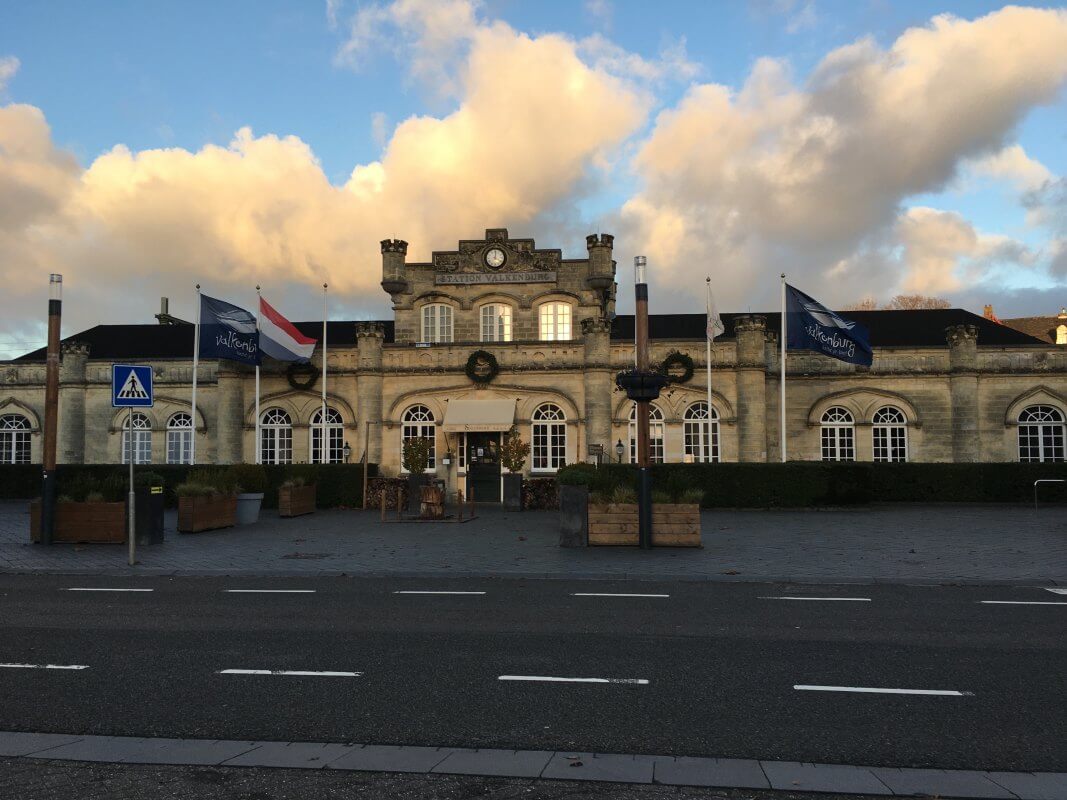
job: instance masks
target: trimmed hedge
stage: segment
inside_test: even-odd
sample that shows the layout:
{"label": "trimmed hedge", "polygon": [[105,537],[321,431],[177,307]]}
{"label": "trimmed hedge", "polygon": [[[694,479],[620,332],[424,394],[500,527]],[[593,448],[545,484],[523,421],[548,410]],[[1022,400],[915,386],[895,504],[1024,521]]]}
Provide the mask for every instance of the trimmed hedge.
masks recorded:
{"label": "trimmed hedge", "polygon": [[[362,507],[362,489],[363,477],[361,464],[301,464],[297,465],[263,465],[267,481],[263,506],[269,508],[277,508],[277,489],[286,479],[299,475],[308,483],[317,483],[317,506],[321,508],[342,507]],[[126,483],[129,467],[120,465],[58,465],[57,470],[58,494],[64,494],[64,486],[78,487],[87,483],[99,484]],[[39,464],[24,465],[0,465],[0,499],[31,499],[41,496],[42,468]],[[151,465],[138,465],[134,475],[149,471],[162,476],[166,506],[173,507],[177,505],[175,487],[185,481],[188,471],[206,468],[220,470],[237,474],[247,469],[247,465]],[[377,465],[370,464],[367,471],[371,478],[378,474]]]}
{"label": "trimmed hedge", "polygon": [[[924,463],[855,463],[791,462],[783,464],[731,463],[707,464],[657,464],[652,467],[653,488],[675,495],[691,487],[704,491],[702,507],[767,508],[793,508],[862,505],[876,502],[917,503],[1033,503],[1033,481],[1044,478],[1067,479],[1067,464],[978,463],[970,464]],[[629,465],[601,465],[576,464],[563,467],[557,475],[561,484],[588,486],[592,492],[610,493],[616,486],[636,486],[636,467]],[[1042,502],[1064,502],[1067,498],[1067,484],[1043,487]]]}

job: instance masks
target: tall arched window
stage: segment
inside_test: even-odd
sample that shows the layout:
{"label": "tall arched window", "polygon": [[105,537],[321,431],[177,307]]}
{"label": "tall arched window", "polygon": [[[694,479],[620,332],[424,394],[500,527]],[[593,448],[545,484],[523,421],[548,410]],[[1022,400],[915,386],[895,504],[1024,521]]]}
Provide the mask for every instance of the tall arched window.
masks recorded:
{"label": "tall arched window", "polygon": [[15,464],[30,463],[30,440],[31,428],[29,420],[24,416],[15,414],[0,415],[0,464]]}
{"label": "tall arched window", "polygon": [[684,454],[696,462],[715,462],[720,461],[718,412],[712,406],[710,420],[707,401],[701,401],[690,405],[685,411],[683,431],[684,435]]}
{"label": "tall arched window", "polygon": [[292,421],[290,415],[281,408],[270,408],[261,414],[260,439],[260,461],[264,464],[288,464],[292,462]]}
{"label": "tall arched window", "polygon": [[402,429],[401,454],[401,464],[403,464],[403,443],[409,439],[422,438],[430,439],[430,451],[428,460],[427,471],[434,470],[436,466],[436,430],[434,422],[434,415],[430,409],[422,405],[414,405],[403,414]]}
{"label": "tall arched window", "polygon": [[[326,407],[326,419],[327,447],[326,455],[328,463],[342,463],[344,459],[344,434],[342,417],[334,408]],[[322,463],[321,443],[323,430],[322,421],[322,410],[320,406],[312,416],[310,426],[310,441],[311,463]]]}
{"label": "tall arched window", "polygon": [[534,412],[532,419],[532,470],[537,471],[553,471],[563,466],[566,460],[566,429],[565,414],[558,405],[547,403],[538,407]]}
{"label": "tall arched window", "polygon": [[480,312],[481,326],[481,340],[487,342],[507,342],[512,340],[512,310],[510,306],[505,304],[492,304],[483,306]]}
{"label": "tall arched window", "polygon": [[895,407],[885,406],[876,411],[873,417],[873,458],[875,462],[907,462],[907,419],[903,411]]}
{"label": "tall arched window", "polygon": [[191,464],[191,457],[193,430],[192,419],[189,413],[180,412],[173,415],[169,420],[167,425],[166,442],[167,464]]}
{"label": "tall arched window", "polygon": [[[152,458],[151,435],[151,423],[147,416],[138,412],[132,413],[133,437],[132,441],[135,464],[150,464]],[[129,464],[130,442],[130,414],[123,414],[123,430],[121,442],[121,463]]]}
{"label": "tall arched window", "polygon": [[835,406],[827,410],[822,416],[821,441],[821,452],[823,461],[855,461],[854,432],[854,419],[851,413],[843,407]]}
{"label": "tall arched window", "polygon": [[571,307],[568,303],[560,302],[543,303],[539,308],[539,339],[545,341],[566,341],[571,339]]}
{"label": "tall arched window", "polygon": [[[649,448],[650,462],[655,463],[662,463],[664,459],[664,420],[663,413],[656,405],[650,405]],[[630,416],[629,430],[630,448],[630,463],[637,463],[637,449],[636,404],[632,404]]]}
{"label": "tall arched window", "polygon": [[420,341],[431,343],[447,343],[453,341],[453,312],[452,307],[444,304],[432,304],[422,307],[422,335]]}
{"label": "tall arched window", "polygon": [[1046,405],[1036,405],[1025,408],[1019,415],[1019,459],[1023,462],[1061,462],[1065,460],[1064,436],[1064,416],[1059,409]]}

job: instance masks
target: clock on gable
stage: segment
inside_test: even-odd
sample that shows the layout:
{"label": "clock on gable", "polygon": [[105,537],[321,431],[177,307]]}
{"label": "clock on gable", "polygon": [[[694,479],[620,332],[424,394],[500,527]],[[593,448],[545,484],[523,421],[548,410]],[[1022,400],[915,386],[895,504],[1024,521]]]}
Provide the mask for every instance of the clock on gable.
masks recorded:
{"label": "clock on gable", "polygon": [[492,269],[499,269],[506,263],[506,255],[502,249],[495,247],[488,250],[485,255],[485,262],[488,267]]}

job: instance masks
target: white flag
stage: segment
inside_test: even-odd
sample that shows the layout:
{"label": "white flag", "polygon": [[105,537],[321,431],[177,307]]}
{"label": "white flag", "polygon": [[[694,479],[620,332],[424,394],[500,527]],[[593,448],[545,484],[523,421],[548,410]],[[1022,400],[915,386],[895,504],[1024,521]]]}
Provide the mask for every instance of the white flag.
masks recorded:
{"label": "white flag", "polygon": [[707,300],[707,326],[706,330],[709,341],[714,341],[717,335],[722,335],[725,329],[723,323],[715,305],[714,299],[709,286]]}

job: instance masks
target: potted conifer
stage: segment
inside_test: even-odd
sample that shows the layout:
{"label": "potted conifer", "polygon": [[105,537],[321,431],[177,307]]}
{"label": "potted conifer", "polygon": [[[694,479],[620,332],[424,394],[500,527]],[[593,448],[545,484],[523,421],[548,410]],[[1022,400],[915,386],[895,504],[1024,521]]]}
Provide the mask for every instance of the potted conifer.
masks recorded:
{"label": "potted conifer", "polygon": [[421,499],[421,488],[426,482],[425,471],[428,467],[431,448],[431,442],[429,438],[417,437],[404,440],[402,456],[403,466],[407,473],[407,509],[409,513],[416,514],[420,513]]}
{"label": "potted conifer", "polygon": [[530,451],[530,444],[522,440],[514,428],[504,436],[501,445],[501,463],[509,472],[503,475],[503,499],[505,509],[509,511],[522,511],[522,485],[523,479],[522,472]]}

